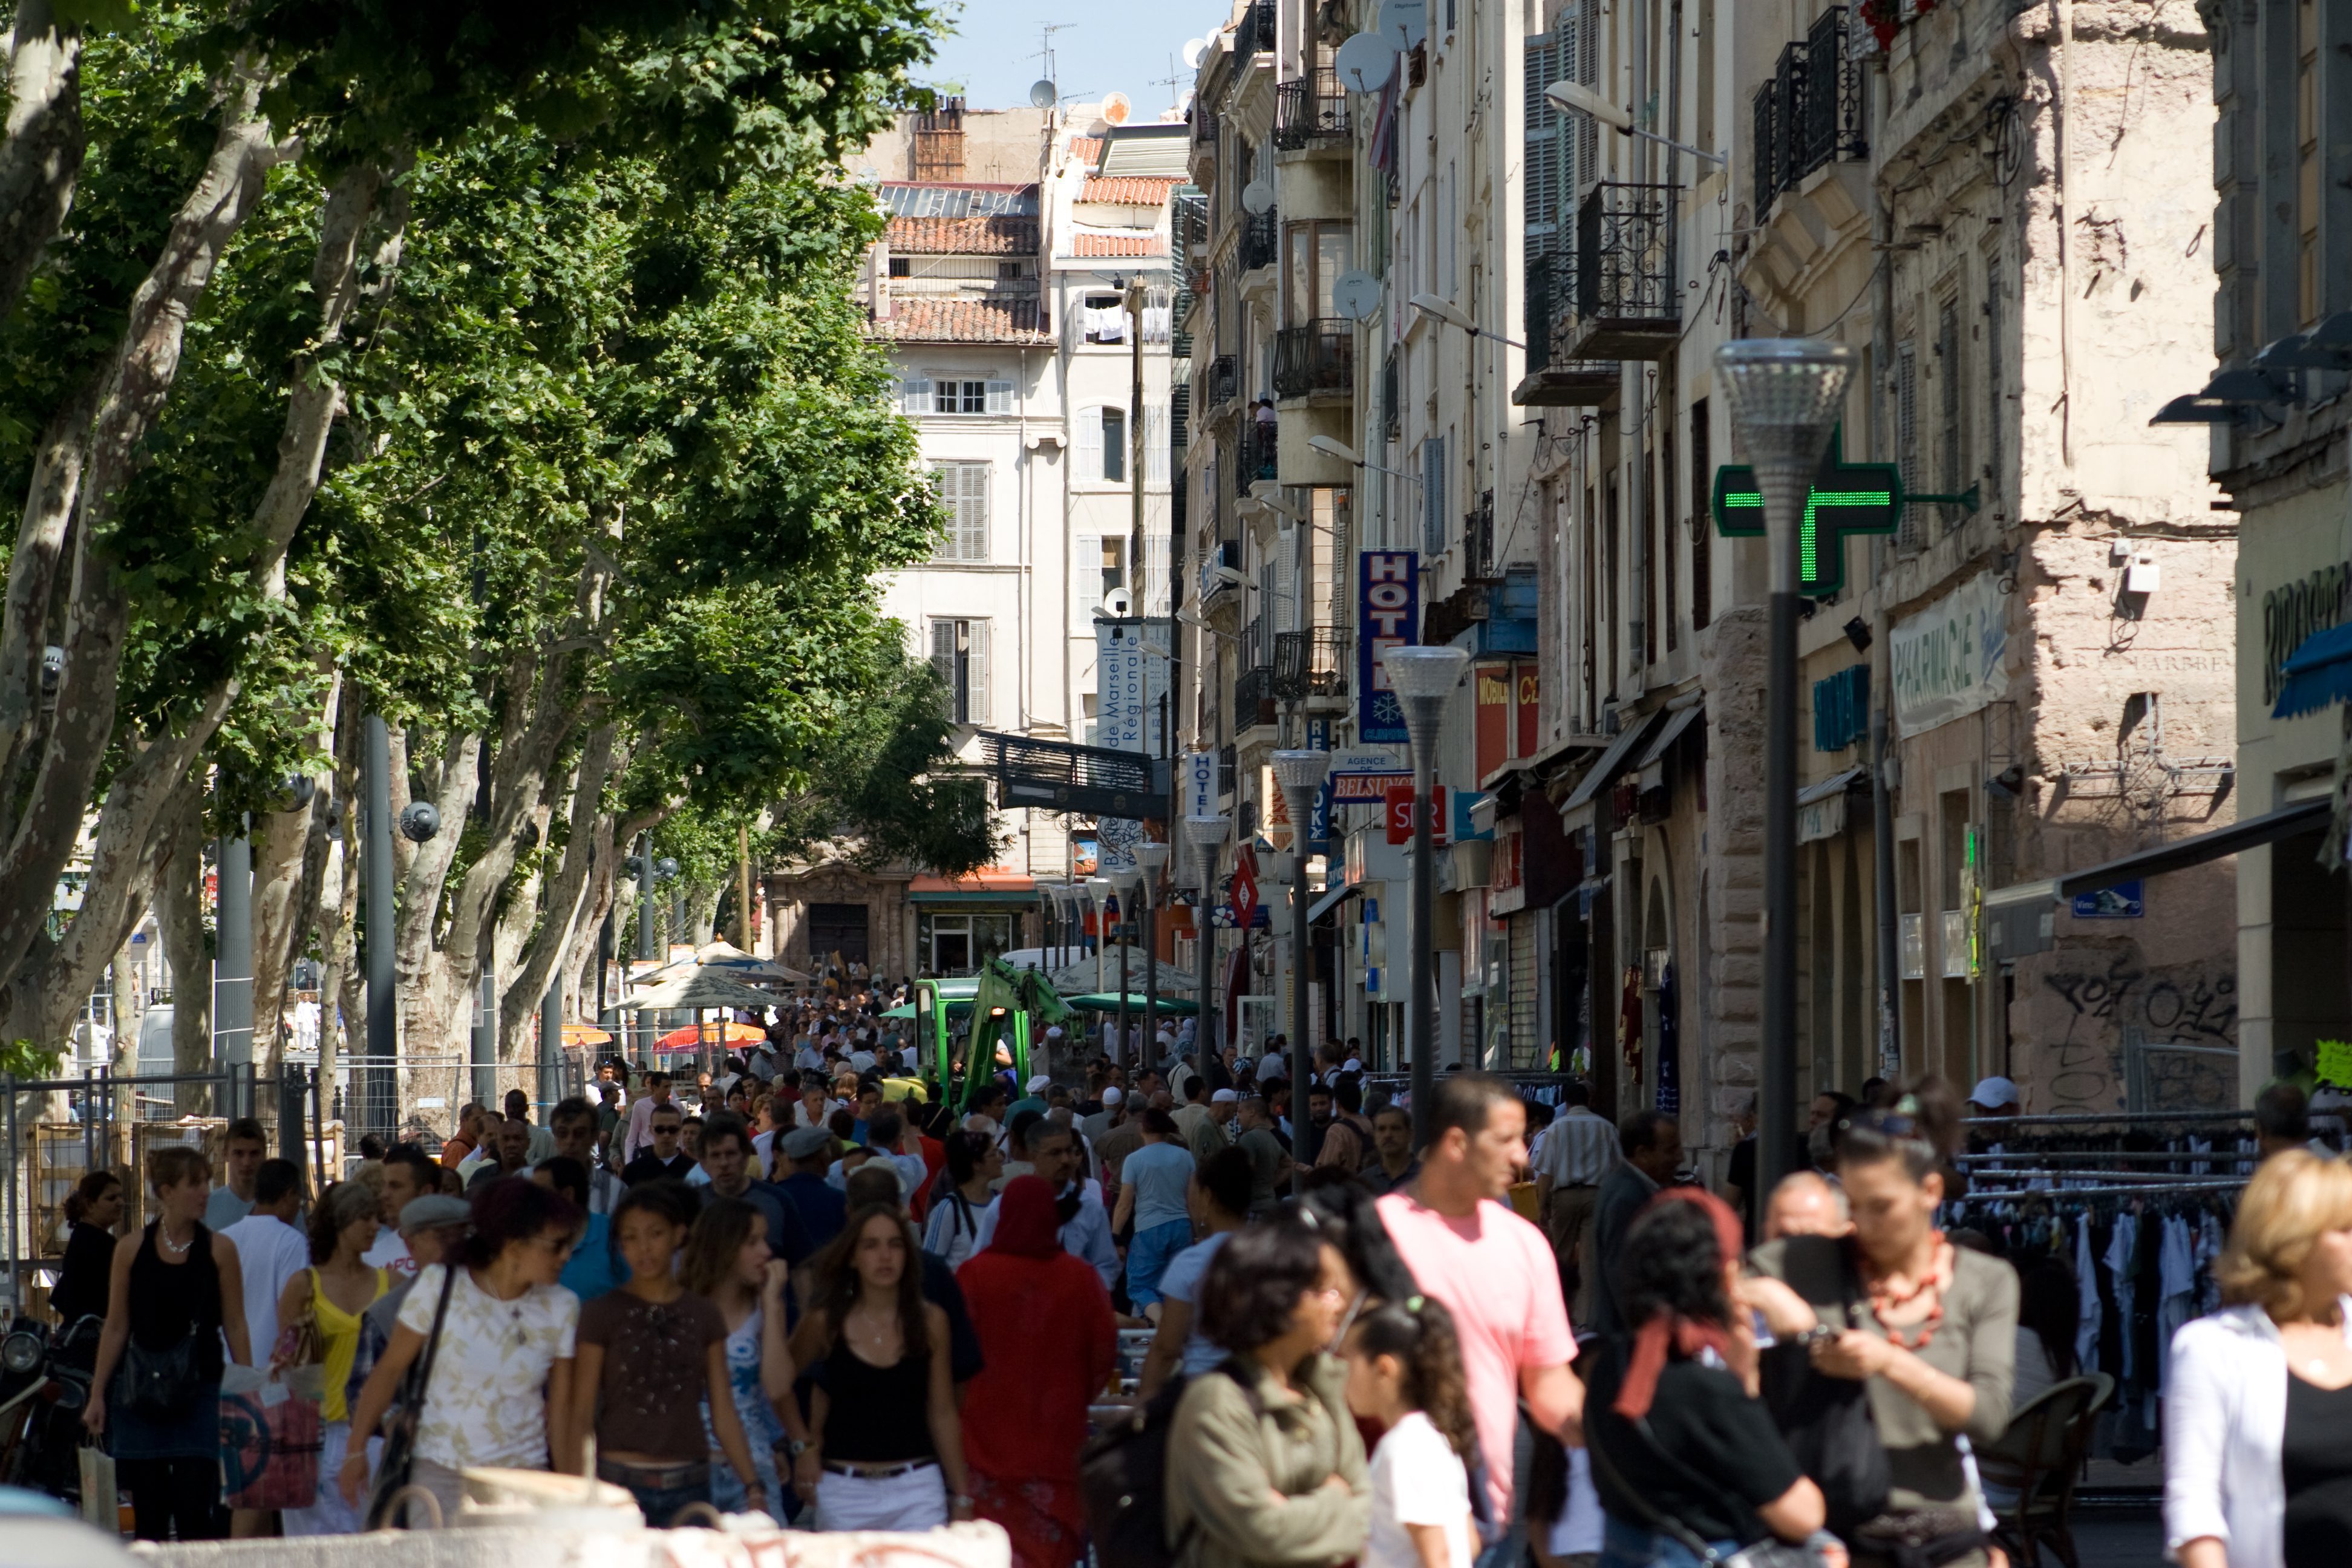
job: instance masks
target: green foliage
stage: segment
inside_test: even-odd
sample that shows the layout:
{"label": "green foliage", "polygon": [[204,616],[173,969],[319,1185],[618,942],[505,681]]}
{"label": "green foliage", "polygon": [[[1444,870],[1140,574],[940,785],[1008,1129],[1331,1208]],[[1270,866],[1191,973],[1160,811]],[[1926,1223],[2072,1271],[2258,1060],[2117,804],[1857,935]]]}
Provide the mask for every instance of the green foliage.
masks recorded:
{"label": "green foliage", "polygon": [[49,1079],[58,1069],[63,1058],[63,1050],[41,1048],[29,1040],[20,1038],[0,1046],[0,1074],[17,1079],[37,1081]]}

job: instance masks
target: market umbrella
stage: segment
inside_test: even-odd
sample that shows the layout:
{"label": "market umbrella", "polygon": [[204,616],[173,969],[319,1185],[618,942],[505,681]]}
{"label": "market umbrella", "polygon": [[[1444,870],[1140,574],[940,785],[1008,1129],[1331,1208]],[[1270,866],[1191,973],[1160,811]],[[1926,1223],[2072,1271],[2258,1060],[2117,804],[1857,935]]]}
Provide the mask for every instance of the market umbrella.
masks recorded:
{"label": "market umbrella", "polygon": [[[1066,1005],[1073,1009],[1115,1012],[1121,1006],[1120,996],[1115,993],[1090,993],[1065,998]],[[1163,996],[1159,999],[1158,1006],[1160,1013],[1177,1016],[1192,1016],[1197,1012],[1197,1004],[1190,999]],[[1146,998],[1142,994],[1129,993],[1126,1000],[1127,1008],[1139,1016],[1145,1006]]]}
{"label": "market umbrella", "polygon": [[[1066,994],[1090,991],[1098,983],[1095,958],[1090,954],[1052,973],[1049,979],[1057,992]],[[1197,987],[1197,976],[1180,971],[1172,963],[1164,961],[1159,965],[1158,985],[1163,995],[1171,991],[1191,991]],[[1129,985],[1140,986],[1147,973],[1147,956],[1142,949],[1131,946],[1125,948]],[[1115,943],[1103,951],[1100,975],[1115,984],[1119,973],[1122,946]]]}
{"label": "market umbrella", "polygon": [[646,986],[622,998],[617,1005],[623,1011],[665,1011],[728,1008],[763,1008],[776,1005],[779,998],[722,973],[698,970],[679,974],[659,984]]}
{"label": "market umbrella", "polygon": [[562,1035],[562,1044],[568,1047],[583,1047],[609,1044],[614,1037],[609,1031],[590,1025],[579,1024],[564,1024]]}
{"label": "market umbrella", "polygon": [[645,975],[646,981],[664,982],[689,973],[717,973],[739,981],[751,983],[769,982],[794,984],[814,984],[814,976],[774,961],[761,959],[720,940],[696,949],[690,960],[681,959]]}
{"label": "market umbrella", "polygon": [[657,1049],[681,1049],[699,1044],[732,1044],[761,1041],[766,1037],[763,1030],[749,1025],[730,1022],[723,1024],[706,1024],[681,1026],[661,1037],[656,1043]]}

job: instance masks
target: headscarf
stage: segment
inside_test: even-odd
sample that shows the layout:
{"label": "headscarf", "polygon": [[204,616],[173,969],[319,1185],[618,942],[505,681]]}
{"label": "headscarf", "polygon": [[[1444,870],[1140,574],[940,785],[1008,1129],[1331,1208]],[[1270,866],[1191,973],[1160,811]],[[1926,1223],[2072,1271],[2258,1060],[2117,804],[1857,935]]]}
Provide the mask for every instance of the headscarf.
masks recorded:
{"label": "headscarf", "polygon": [[[1674,1311],[1656,1312],[1636,1331],[1633,1350],[1612,1410],[1631,1421],[1645,1417],[1654,1401],[1657,1382],[1666,1362],[1668,1347],[1687,1359],[1708,1348],[1727,1358],[1731,1343],[1726,1325],[1688,1319]],[[1713,1224],[1718,1247],[1713,1266],[1719,1270],[1725,1261],[1741,1257],[1745,1235],[1737,1213],[1715,1195],[1698,1187],[1670,1187],[1660,1190],[1644,1206],[1644,1213],[1664,1203],[1688,1203],[1699,1205]]]}
{"label": "headscarf", "polygon": [[1032,1174],[1017,1177],[1006,1184],[1000,1195],[996,1227],[989,1250],[1032,1258],[1046,1258],[1064,1251],[1058,1234],[1060,1223],[1053,1187],[1045,1178]]}

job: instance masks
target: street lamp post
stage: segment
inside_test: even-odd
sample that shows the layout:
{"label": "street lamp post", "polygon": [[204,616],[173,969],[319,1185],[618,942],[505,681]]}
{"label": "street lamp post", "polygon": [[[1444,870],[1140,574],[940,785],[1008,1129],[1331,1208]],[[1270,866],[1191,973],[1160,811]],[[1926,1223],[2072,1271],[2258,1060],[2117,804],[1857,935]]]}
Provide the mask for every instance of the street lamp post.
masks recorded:
{"label": "street lamp post", "polygon": [[1116,889],[1119,946],[1118,1024],[1119,1051],[1117,1058],[1122,1062],[1130,1039],[1129,1011],[1130,979],[1129,965],[1132,945],[1129,939],[1129,918],[1141,880],[1141,873],[1133,864],[1114,870],[1111,880]]}
{"label": "street lamp post", "polygon": [[1087,879],[1084,885],[1095,914],[1096,940],[1094,955],[1095,973],[1094,990],[1098,994],[1104,990],[1104,947],[1109,936],[1108,908],[1114,884],[1108,877],[1097,875]]}
{"label": "street lamp post", "polygon": [[1185,840],[1200,858],[1200,886],[1196,911],[1196,1047],[1203,1053],[1202,1068],[1206,1066],[1206,1054],[1218,1049],[1210,1013],[1214,949],[1213,926],[1211,912],[1219,851],[1231,832],[1232,818],[1221,816],[1187,816],[1181,825]]}
{"label": "street lamp post", "polygon": [[1270,762],[1286,804],[1293,838],[1291,1052],[1294,1136],[1298,1145],[1294,1193],[1304,1197],[1306,1176],[1317,1154],[1319,1139],[1306,1111],[1311,1064],[1308,1038],[1307,965],[1310,948],[1307,928],[1307,826],[1315,798],[1329,770],[1330,752],[1309,749],[1275,751]]}
{"label": "street lamp post", "polygon": [[1458,684],[1469,656],[1460,648],[1415,645],[1390,647],[1382,653],[1382,664],[1406,719],[1414,779],[1412,816],[1411,1017],[1408,1031],[1414,1147],[1428,1142],[1436,1032],[1433,941],[1433,853],[1432,824],[1435,756],[1446,701]]}
{"label": "street lamp post", "polygon": [[1811,480],[1830,439],[1854,359],[1852,349],[1822,339],[1744,339],[1718,346],[1714,359],[1735,434],[1753,468],[1763,502],[1770,562],[1765,821],[1764,975],[1759,1143],[1761,1179],[1769,1184],[1793,1168],[1796,1156],[1796,699],[1801,524]]}
{"label": "street lamp post", "polygon": [[1171,847],[1164,843],[1146,842],[1136,845],[1132,852],[1141,875],[1140,906],[1143,917],[1142,935],[1145,952],[1146,981],[1143,1036],[1148,1050],[1156,1046],[1158,992],[1156,909],[1160,879],[1171,858]]}

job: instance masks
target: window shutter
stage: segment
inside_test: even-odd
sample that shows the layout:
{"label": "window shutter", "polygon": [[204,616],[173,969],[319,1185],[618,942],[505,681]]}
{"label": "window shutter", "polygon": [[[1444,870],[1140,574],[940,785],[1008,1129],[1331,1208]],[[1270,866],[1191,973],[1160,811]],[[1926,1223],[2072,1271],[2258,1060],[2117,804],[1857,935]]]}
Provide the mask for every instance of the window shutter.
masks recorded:
{"label": "window shutter", "polygon": [[1077,479],[1088,481],[1098,480],[1103,473],[1103,410],[1097,406],[1081,409],[1076,423],[1077,464],[1075,472]]}
{"label": "window shutter", "polygon": [[1525,47],[1524,183],[1525,230],[1530,253],[1555,250],[1559,211],[1559,181],[1563,116],[1544,94],[1546,87],[1567,77],[1567,52],[1562,44],[1571,24],[1563,16],[1552,36],[1531,38]]}
{"label": "window shutter", "polygon": [[[1906,485],[1917,484],[1918,458],[1916,438],[1916,360],[1915,344],[1907,340],[1897,346],[1895,404],[1896,445],[1900,476]],[[1916,546],[1913,531],[1913,509],[1906,502],[1899,519],[1899,542]]]}
{"label": "window shutter", "polygon": [[919,374],[902,375],[899,384],[902,414],[910,416],[931,413],[932,390],[929,378]]}
{"label": "window shutter", "polygon": [[1431,436],[1423,441],[1424,552],[1431,558],[1446,549],[1447,532],[1445,511],[1445,442],[1444,437]]}
{"label": "window shutter", "polygon": [[992,722],[989,647],[989,621],[974,618],[962,624],[966,629],[966,701],[969,724],[984,725]]}
{"label": "window shutter", "polygon": [[1101,429],[1102,464],[1099,477],[1107,483],[1124,484],[1128,478],[1129,436],[1125,408],[1106,405],[1100,411]]}
{"label": "window shutter", "polygon": [[957,512],[961,560],[981,562],[988,560],[992,469],[987,464],[971,463],[958,466],[961,489]]}
{"label": "window shutter", "polygon": [[1010,380],[991,380],[987,383],[986,398],[986,412],[990,415],[1009,415],[1014,412],[1013,405],[1013,386]]}
{"label": "window shutter", "polygon": [[1148,485],[1165,486],[1169,483],[1170,463],[1169,412],[1164,406],[1152,405],[1145,409],[1145,477]]}
{"label": "window shutter", "polygon": [[1090,621],[1102,600],[1101,535],[1090,533],[1074,535],[1072,542],[1073,597],[1078,630],[1083,630],[1087,622]]}
{"label": "window shutter", "polygon": [[1151,531],[1147,534],[1145,542],[1145,569],[1142,581],[1143,603],[1138,613],[1152,616],[1166,616],[1171,603],[1169,571],[1170,539],[1164,532]]}
{"label": "window shutter", "polygon": [[930,624],[930,662],[947,694],[949,718],[953,721],[958,707],[956,689],[956,621],[935,618]]}
{"label": "window shutter", "polygon": [[1301,629],[1297,594],[1299,537],[1300,530],[1294,525],[1283,524],[1278,531],[1280,573],[1277,589],[1280,607],[1279,630],[1297,631]]}

